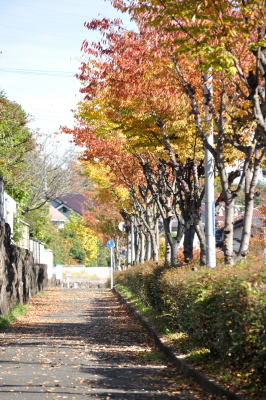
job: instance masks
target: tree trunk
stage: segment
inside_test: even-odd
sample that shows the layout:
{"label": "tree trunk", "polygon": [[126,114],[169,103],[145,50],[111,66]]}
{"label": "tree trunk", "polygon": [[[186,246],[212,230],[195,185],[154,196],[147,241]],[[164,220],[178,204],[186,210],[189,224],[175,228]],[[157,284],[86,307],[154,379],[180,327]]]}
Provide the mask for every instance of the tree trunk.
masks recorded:
{"label": "tree trunk", "polygon": [[158,256],[158,260],[159,260],[160,244],[160,236],[159,227],[158,218],[157,218],[155,226],[155,235],[156,245]]}
{"label": "tree trunk", "polygon": [[237,258],[246,257],[248,253],[249,245],[251,234],[252,221],[254,205],[254,201],[255,191],[258,179],[259,165],[255,165],[251,179],[251,172],[249,168],[246,173],[245,188],[245,209],[243,227],[240,246],[237,256]]}
{"label": "tree trunk", "polygon": [[200,247],[200,265],[206,265],[206,247],[205,234],[203,225],[201,221],[199,221],[199,222],[195,224],[195,230],[199,241]]}
{"label": "tree trunk", "polygon": [[184,229],[183,230],[183,225],[181,224],[179,220],[178,221],[177,232],[175,237],[172,236],[171,228],[172,218],[173,217],[169,217],[164,219],[164,228],[165,232],[166,240],[169,245],[169,247],[166,245],[165,253],[165,257],[166,265],[170,265],[168,263],[168,259],[169,255],[168,254],[169,248],[170,246],[170,263],[172,267],[176,266],[178,263],[178,247],[182,238]]}
{"label": "tree trunk", "polygon": [[228,265],[233,265],[234,262],[233,255],[234,250],[233,247],[234,225],[233,227],[234,219],[234,201],[231,197],[231,199],[225,201],[225,212],[224,231],[223,250],[225,259],[225,263]]}
{"label": "tree trunk", "polygon": [[145,261],[150,261],[151,259],[151,236],[149,232],[146,233],[146,238],[145,255]]}
{"label": "tree trunk", "polygon": [[194,225],[189,224],[189,226],[187,223],[184,235],[183,251],[184,257],[185,262],[188,263],[193,259],[193,245],[195,233],[195,229]]}
{"label": "tree trunk", "polygon": [[150,237],[151,239],[151,257],[153,261],[158,261],[159,257],[159,253],[157,237],[156,231],[151,231]]}
{"label": "tree trunk", "polygon": [[119,240],[119,236],[117,236],[116,235],[115,240],[116,245],[114,249],[114,254],[116,270],[121,270],[121,256]]}
{"label": "tree trunk", "polygon": [[135,257],[134,264],[139,264],[140,262],[141,245],[141,235],[139,231],[135,236]]}
{"label": "tree trunk", "polygon": [[172,240],[170,245],[171,251],[171,267],[174,267],[178,265],[178,248],[180,243],[181,242],[177,240],[176,241],[174,237],[173,239],[175,240]]}
{"label": "tree trunk", "polygon": [[142,265],[145,261],[145,235],[142,231],[140,234],[140,254],[139,261]]}
{"label": "tree trunk", "polygon": [[238,258],[242,258],[247,256],[251,234],[252,219],[253,215],[254,203],[254,198],[251,196],[246,196],[246,198],[245,205],[246,203],[244,217],[242,234],[241,237],[241,241],[237,256]]}
{"label": "tree trunk", "polygon": [[136,242],[135,225],[135,219],[133,215],[131,218],[131,265],[133,266],[135,264],[136,256]]}
{"label": "tree trunk", "polygon": [[129,227],[126,232],[127,234],[127,260],[126,258],[127,268],[130,264],[131,266],[131,258],[132,260],[131,253],[131,231]]}
{"label": "tree trunk", "polygon": [[167,266],[167,267],[171,265],[171,249],[169,241],[166,234],[165,235],[165,266]]}

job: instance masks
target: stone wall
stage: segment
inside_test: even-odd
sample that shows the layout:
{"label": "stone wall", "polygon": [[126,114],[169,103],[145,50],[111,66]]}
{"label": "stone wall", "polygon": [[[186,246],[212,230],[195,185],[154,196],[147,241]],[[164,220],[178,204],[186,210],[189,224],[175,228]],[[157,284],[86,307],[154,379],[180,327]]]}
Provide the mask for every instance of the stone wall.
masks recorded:
{"label": "stone wall", "polygon": [[10,236],[10,226],[3,221],[0,221],[0,314],[4,314],[8,313],[11,307],[18,303],[26,303],[30,297],[34,295],[39,291],[44,289],[47,285],[47,266],[42,264],[34,264],[33,257],[30,251],[17,247],[11,243]]}

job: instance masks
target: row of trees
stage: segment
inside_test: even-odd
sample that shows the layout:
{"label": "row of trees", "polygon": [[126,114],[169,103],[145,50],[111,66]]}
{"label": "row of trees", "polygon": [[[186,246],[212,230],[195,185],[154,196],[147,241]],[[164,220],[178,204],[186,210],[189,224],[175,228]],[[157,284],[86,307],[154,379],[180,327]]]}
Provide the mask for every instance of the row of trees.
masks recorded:
{"label": "row of trees", "polygon": [[[200,260],[203,265],[206,261],[206,245],[202,218],[204,195],[204,149],[208,149],[214,158],[217,184],[220,188],[216,205],[223,203],[225,208],[224,235],[224,257],[226,263],[233,264],[236,259],[246,256],[249,248],[253,210],[259,169],[264,161],[266,148],[266,36],[265,6],[264,1],[193,0],[189,2],[181,0],[112,0],[113,6],[123,12],[129,12],[136,26],[135,30],[127,30],[119,20],[94,20],[86,24],[88,29],[100,31],[102,38],[98,43],[83,42],[84,61],[79,77],[84,95],[77,112],[77,127],[73,130],[64,129],[74,135],[76,143],[85,147],[83,161],[90,177],[95,179],[95,194],[99,204],[114,204],[115,221],[118,209],[124,219],[128,235],[133,228],[136,233],[136,260],[158,259],[158,239],[161,220],[165,236],[165,263],[177,264],[177,249],[184,234],[184,254],[186,262],[193,257],[193,238],[196,233],[200,244]],[[245,199],[243,231],[239,249],[235,256],[233,249],[233,223],[235,202],[243,191]],[[214,143],[206,140],[211,128],[214,133]],[[177,233],[173,235],[171,225],[177,220]]]}

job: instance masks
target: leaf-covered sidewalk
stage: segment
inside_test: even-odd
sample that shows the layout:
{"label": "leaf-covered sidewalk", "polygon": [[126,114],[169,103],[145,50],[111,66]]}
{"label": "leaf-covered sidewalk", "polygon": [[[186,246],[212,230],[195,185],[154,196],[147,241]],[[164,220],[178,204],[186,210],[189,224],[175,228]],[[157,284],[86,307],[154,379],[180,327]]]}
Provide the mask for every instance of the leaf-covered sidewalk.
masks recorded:
{"label": "leaf-covered sidewalk", "polygon": [[52,289],[32,299],[27,314],[21,317],[9,328],[0,334],[0,400],[21,399],[25,400],[58,399],[118,399],[122,400],[141,399],[214,399],[181,375],[173,368],[157,353],[143,328],[131,317],[110,291],[105,290],[91,291]]}

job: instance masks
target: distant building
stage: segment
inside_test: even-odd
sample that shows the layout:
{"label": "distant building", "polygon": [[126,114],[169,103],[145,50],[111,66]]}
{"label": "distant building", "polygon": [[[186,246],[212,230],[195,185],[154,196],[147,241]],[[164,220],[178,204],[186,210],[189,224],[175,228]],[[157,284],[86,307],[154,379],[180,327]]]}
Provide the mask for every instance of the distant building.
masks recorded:
{"label": "distant building", "polygon": [[85,196],[79,193],[70,193],[59,197],[55,199],[50,202],[50,216],[52,223],[60,229],[64,227],[65,223],[72,212],[82,216],[87,209],[87,200]]}
{"label": "distant building", "polygon": [[63,229],[66,221],[67,221],[67,216],[65,215],[61,212],[51,205],[49,207],[49,214],[51,222],[59,229]]}
{"label": "distant building", "polygon": [[[253,212],[252,222],[251,235],[251,236],[255,236],[259,234],[259,232],[262,232],[264,228],[264,216],[260,206],[256,208],[255,208]],[[243,219],[243,214],[242,212],[242,216],[234,219],[233,230],[234,228],[233,237],[233,247],[236,254],[239,249],[240,244],[242,235],[244,218]],[[216,230],[216,243],[217,247],[223,247],[224,233],[224,227],[222,227]]]}

